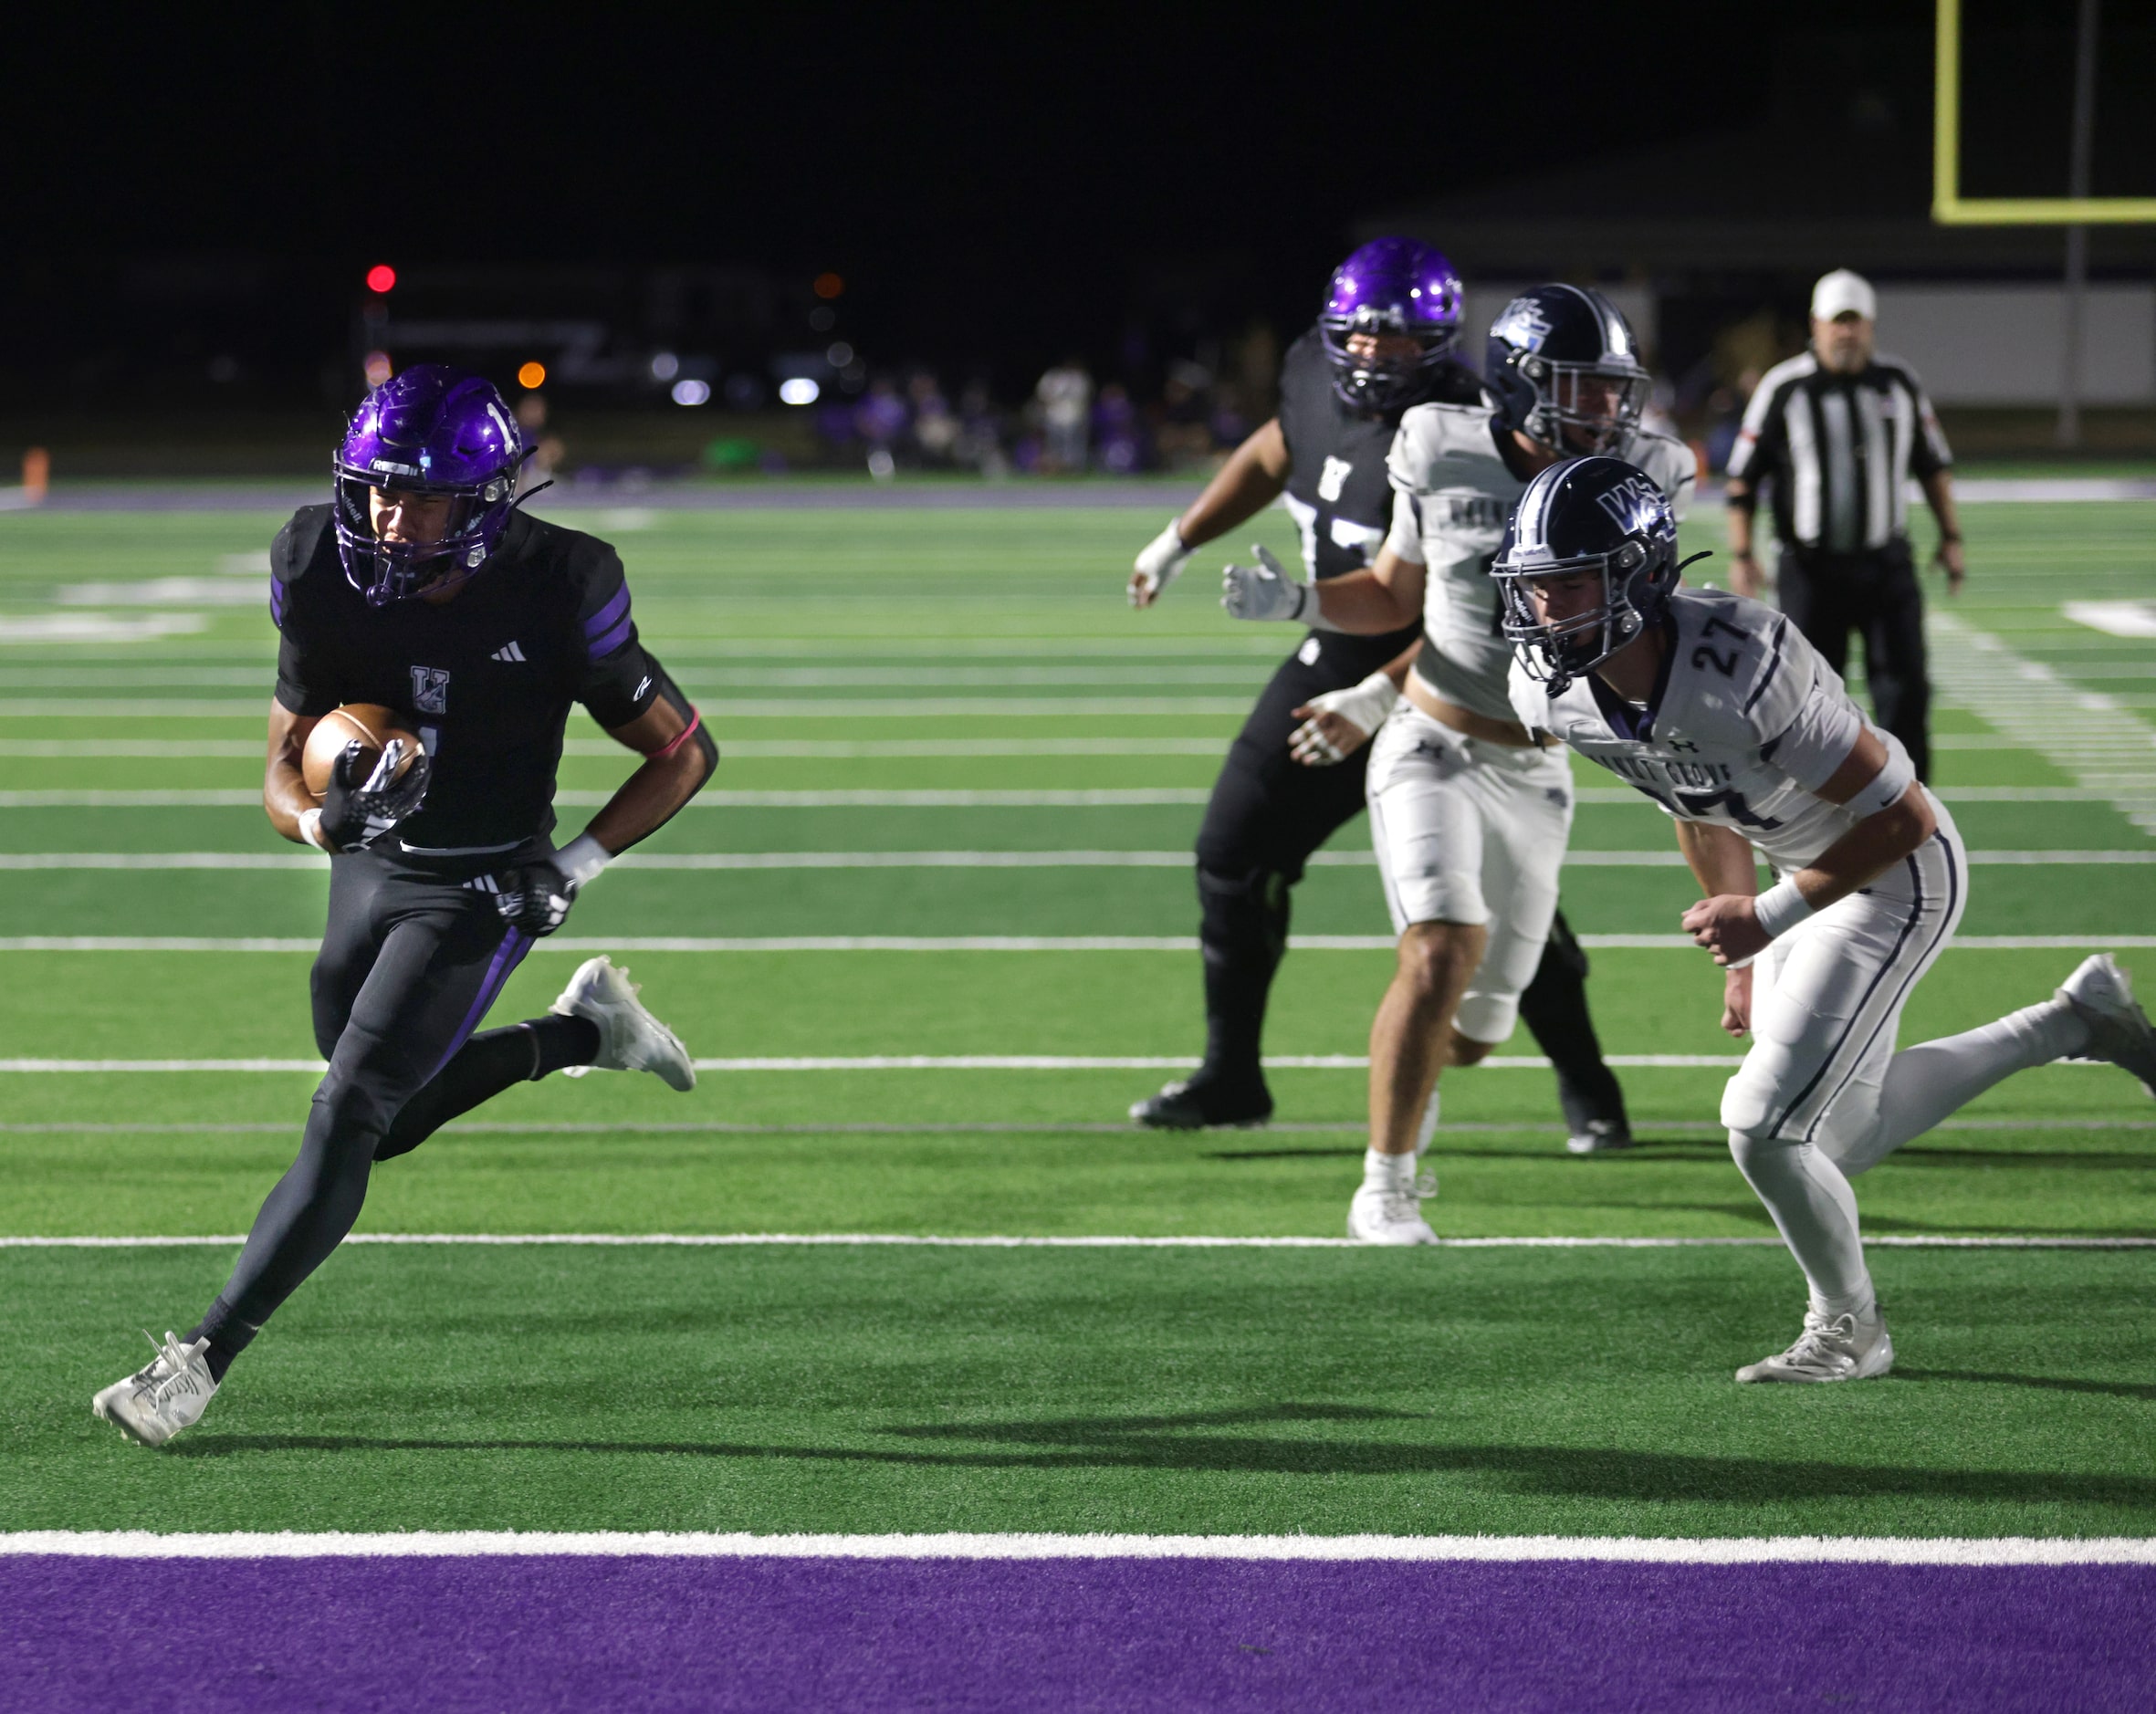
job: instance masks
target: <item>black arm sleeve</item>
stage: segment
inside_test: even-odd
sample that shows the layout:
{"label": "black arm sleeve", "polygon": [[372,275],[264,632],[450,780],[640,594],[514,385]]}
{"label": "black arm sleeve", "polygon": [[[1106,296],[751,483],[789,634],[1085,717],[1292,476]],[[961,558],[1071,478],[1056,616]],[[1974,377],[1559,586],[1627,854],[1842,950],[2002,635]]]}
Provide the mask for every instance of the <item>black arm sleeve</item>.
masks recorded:
{"label": "black arm sleeve", "polygon": [[576,619],[580,663],[574,672],[572,693],[602,726],[611,731],[629,724],[649,709],[659,697],[664,672],[642,647],[633,616],[630,592],[619,557],[610,546],[591,540],[586,564],[578,567],[580,597]]}
{"label": "black arm sleeve", "polygon": [[319,546],[323,519],[310,515],[327,511],[325,507],[305,508],[281,528],[271,546],[270,612],[279,632],[278,665],[275,692],[277,701],[291,714],[318,717],[335,709],[342,700],[335,689],[338,674],[333,659],[308,619],[309,601],[301,579]]}

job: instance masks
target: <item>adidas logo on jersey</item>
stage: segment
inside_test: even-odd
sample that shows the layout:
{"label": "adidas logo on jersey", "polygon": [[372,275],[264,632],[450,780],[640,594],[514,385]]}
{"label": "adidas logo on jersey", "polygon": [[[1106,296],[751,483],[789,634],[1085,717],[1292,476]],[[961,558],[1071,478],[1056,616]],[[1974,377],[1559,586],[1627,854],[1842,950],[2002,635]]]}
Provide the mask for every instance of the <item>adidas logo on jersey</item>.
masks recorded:
{"label": "adidas logo on jersey", "polygon": [[512,663],[528,663],[528,658],[522,651],[518,642],[513,640],[491,654],[489,658],[496,661]]}

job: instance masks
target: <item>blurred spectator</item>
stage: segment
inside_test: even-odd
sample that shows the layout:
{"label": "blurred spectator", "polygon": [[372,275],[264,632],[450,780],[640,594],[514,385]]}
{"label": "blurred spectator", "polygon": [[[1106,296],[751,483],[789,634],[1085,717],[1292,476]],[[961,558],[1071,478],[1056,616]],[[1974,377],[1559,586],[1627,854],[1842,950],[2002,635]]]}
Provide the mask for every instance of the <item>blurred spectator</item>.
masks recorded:
{"label": "blurred spectator", "polygon": [[989,478],[999,478],[1009,474],[1010,465],[1002,445],[1002,423],[985,383],[976,380],[963,392],[959,403],[959,434],[952,450],[956,460]]}
{"label": "blurred spectator", "polygon": [[922,464],[931,467],[945,467],[954,463],[956,444],[961,434],[959,422],[942,395],[933,373],[916,372],[908,383],[908,394],[912,411],[912,439]]}
{"label": "blurred spectator", "polygon": [[1041,462],[1043,469],[1082,472],[1087,464],[1089,412],[1094,389],[1092,380],[1080,359],[1073,357],[1042,373],[1034,392],[1041,410],[1043,436]]}
{"label": "blurred spectator", "polygon": [[1154,441],[1158,456],[1169,469],[1186,469],[1207,462],[1217,448],[1209,423],[1211,373],[1198,364],[1185,360],[1171,364],[1156,416]]}
{"label": "blurred spectator", "polygon": [[552,479],[565,455],[564,443],[556,435],[547,432],[548,406],[544,395],[536,392],[524,393],[515,407],[515,415],[532,455],[523,465],[518,480],[518,493],[529,493]]}
{"label": "blurred spectator", "polygon": [[871,465],[877,465],[879,453],[885,467],[889,466],[893,447],[905,433],[908,423],[908,409],[888,376],[879,376],[871,382],[868,392],[853,412],[855,433],[868,444]]}
{"label": "blurred spectator", "polygon": [[1125,386],[1113,381],[1103,387],[1093,413],[1094,460],[1100,469],[1117,475],[1130,475],[1140,469],[1145,459],[1140,416]]}

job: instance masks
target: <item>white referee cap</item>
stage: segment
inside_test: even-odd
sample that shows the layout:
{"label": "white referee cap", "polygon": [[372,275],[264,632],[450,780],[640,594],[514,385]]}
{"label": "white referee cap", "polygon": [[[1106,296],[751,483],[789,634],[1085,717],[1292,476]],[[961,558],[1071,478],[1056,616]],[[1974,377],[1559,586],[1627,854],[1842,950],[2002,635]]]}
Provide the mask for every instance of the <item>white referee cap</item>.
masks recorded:
{"label": "white referee cap", "polygon": [[1813,318],[1823,320],[1831,320],[1840,314],[1854,311],[1868,320],[1877,320],[1876,293],[1870,283],[1854,271],[1844,268],[1829,272],[1818,279],[1813,290],[1810,312]]}

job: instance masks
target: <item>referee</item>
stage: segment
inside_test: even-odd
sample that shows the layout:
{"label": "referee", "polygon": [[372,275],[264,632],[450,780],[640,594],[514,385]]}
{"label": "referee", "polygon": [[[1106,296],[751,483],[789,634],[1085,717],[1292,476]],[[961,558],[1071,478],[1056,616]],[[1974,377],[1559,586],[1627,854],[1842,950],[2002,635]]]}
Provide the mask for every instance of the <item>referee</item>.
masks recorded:
{"label": "referee", "polygon": [[1921,595],[1907,531],[1907,479],[1915,475],[1940,527],[1935,561],[1958,594],[1966,570],[1952,486],[1950,450],[1917,375],[1899,360],[1875,356],[1876,297],[1869,283],[1853,271],[1839,268],[1816,281],[1811,301],[1811,350],[1768,371],[1750,400],[1726,472],[1732,586],[1740,595],[1758,596],[1764,584],[1753,545],[1758,486],[1771,480],[1780,605],[1837,674],[1845,674],[1850,632],[1862,635],[1867,676],[1879,724],[1901,740],[1921,780],[1930,778],[1929,705]]}

